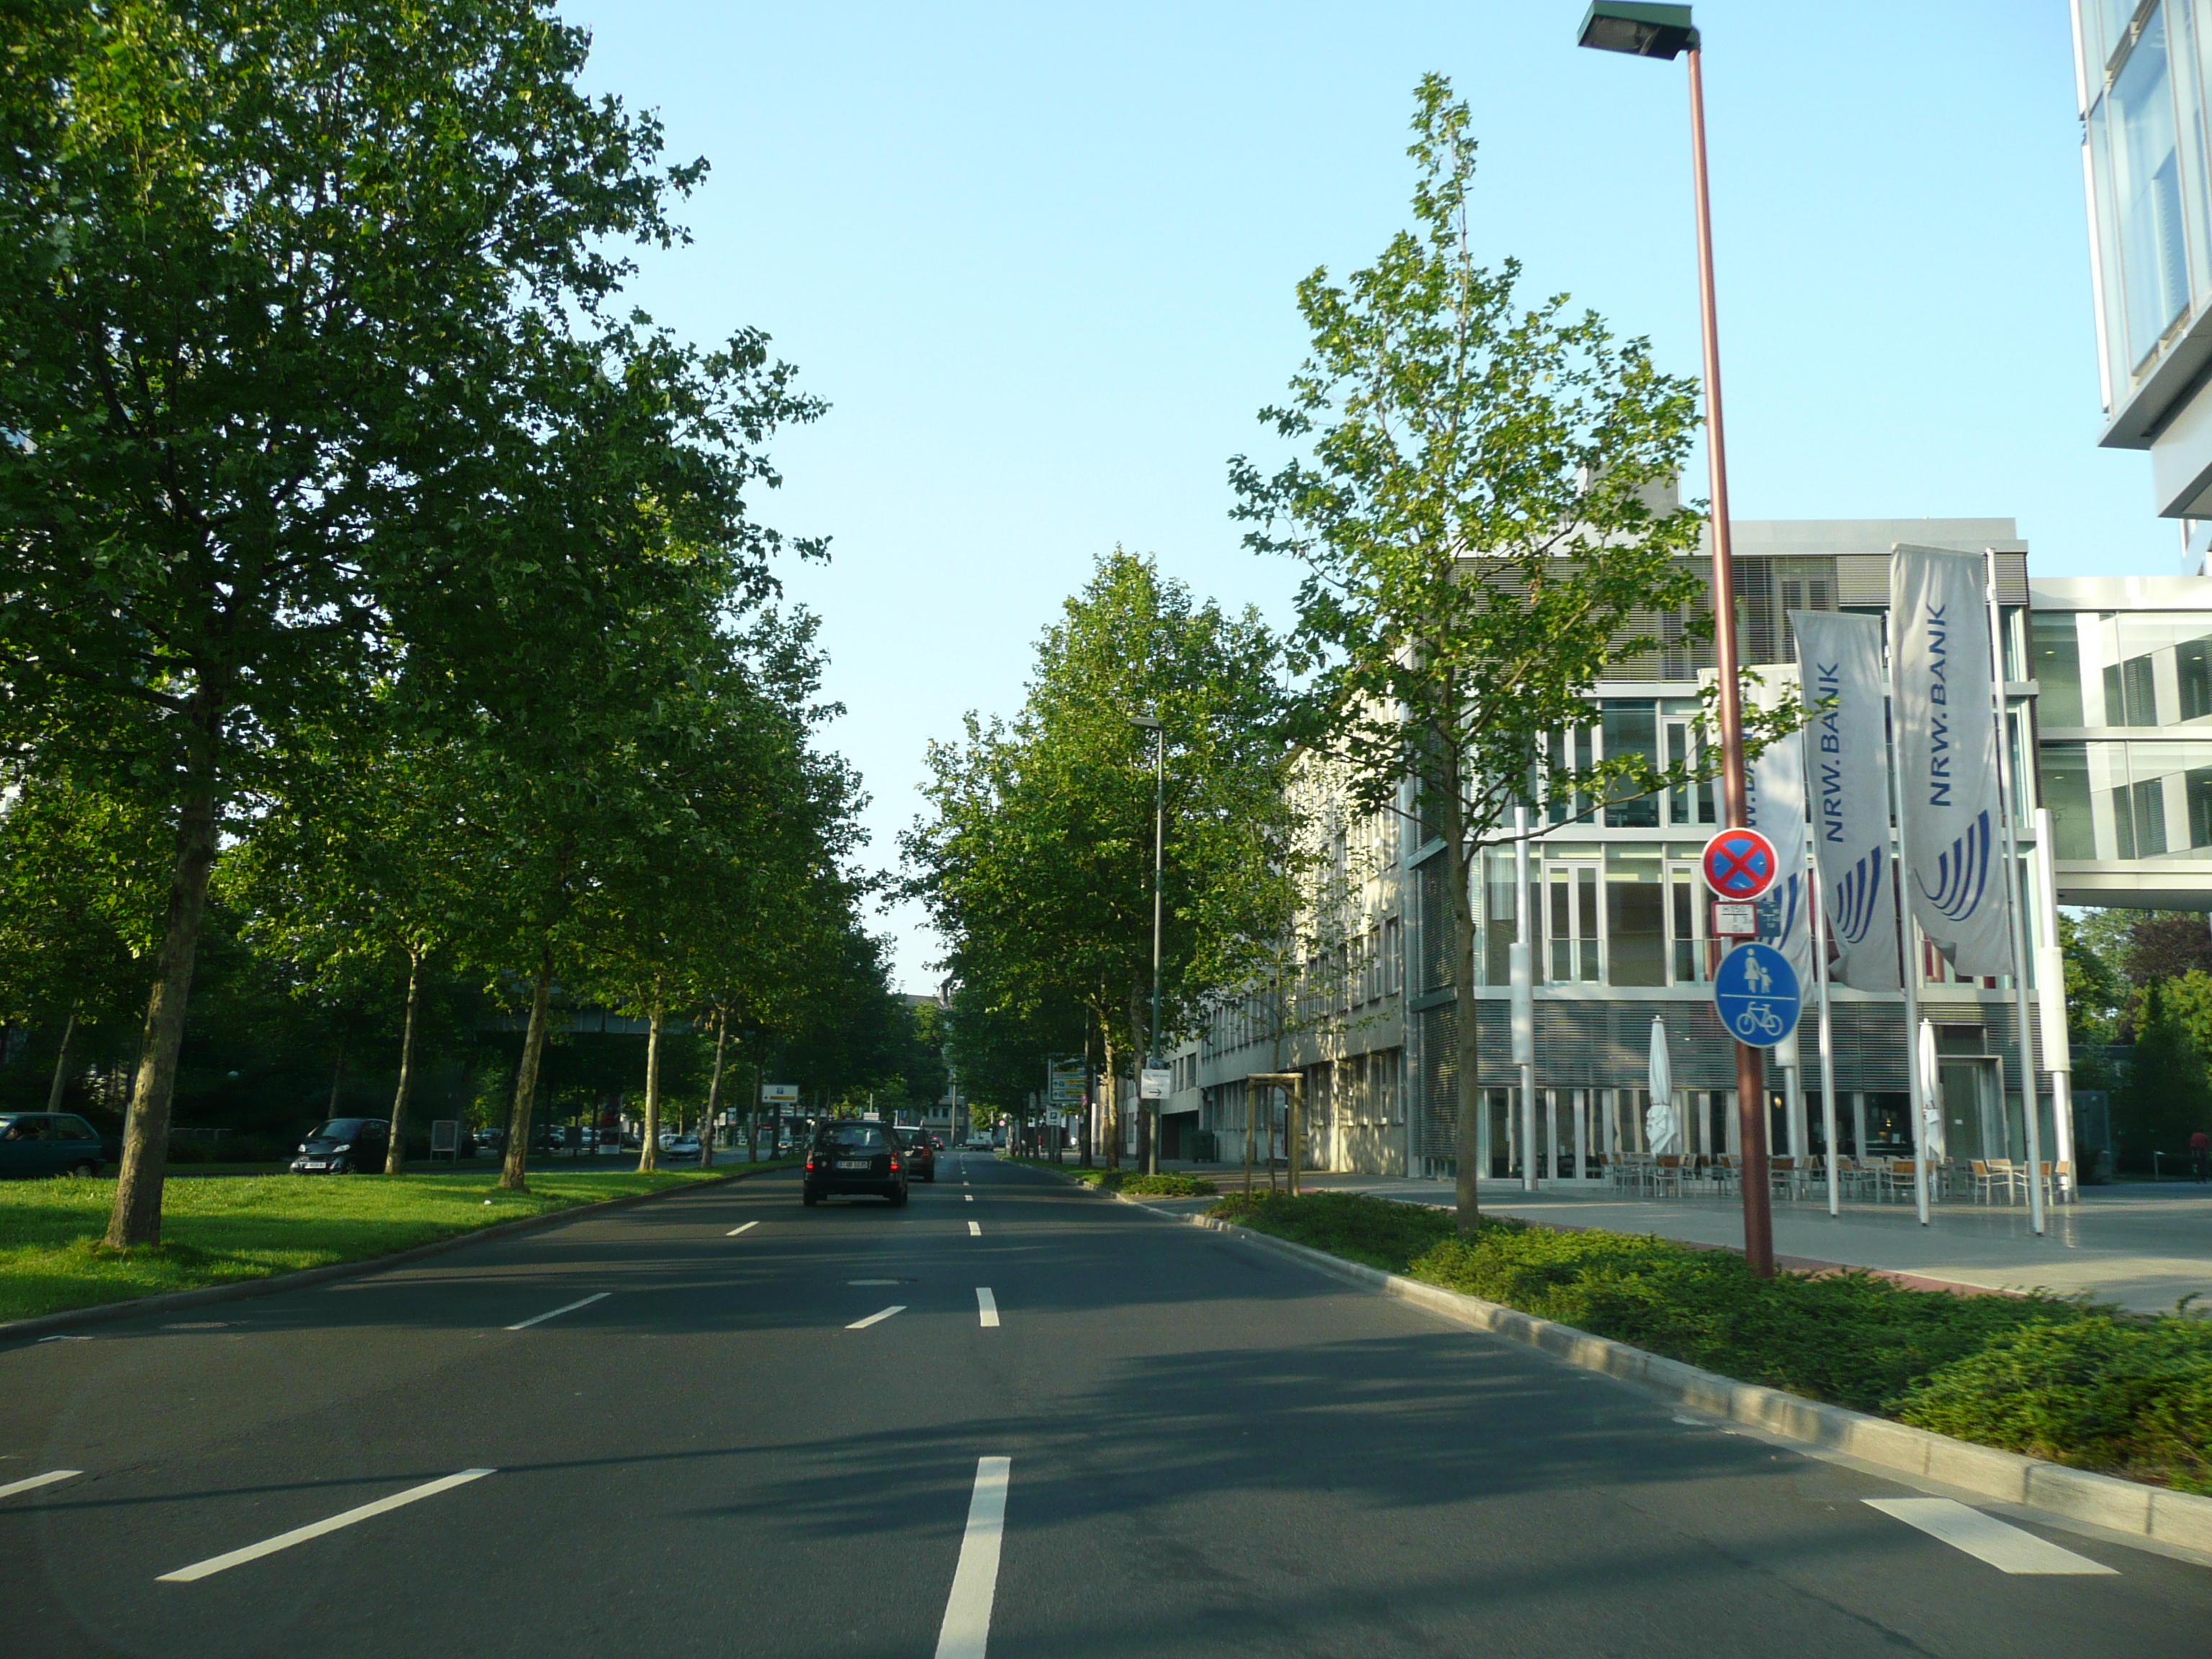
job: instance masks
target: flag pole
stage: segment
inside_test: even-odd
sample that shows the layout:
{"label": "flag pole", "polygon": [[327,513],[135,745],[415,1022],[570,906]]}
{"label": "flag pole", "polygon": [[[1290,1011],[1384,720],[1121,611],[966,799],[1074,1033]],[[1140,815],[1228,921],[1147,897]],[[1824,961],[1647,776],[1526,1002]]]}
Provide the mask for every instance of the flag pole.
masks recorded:
{"label": "flag pole", "polygon": [[1996,734],[2006,898],[2013,961],[2028,1176],[2028,1203],[2032,1233],[2045,1235],[2046,1220],[2043,1194],[2039,1109],[2036,1095],[2032,1002],[2028,981],[2025,917],[2022,911],[2010,750],[2006,718],[2008,708],[1994,549],[1985,549],[1985,592],[1990,640],[1992,718]]}
{"label": "flag pole", "polygon": [[1893,867],[1899,873],[1895,885],[1900,913],[1905,1049],[1915,1174],[1916,1208],[1920,1225],[1929,1225],[1923,1085],[1918,1056],[1920,1015],[1918,990],[1924,948],[1912,907],[1904,895],[1905,826],[1908,795],[1902,771],[1901,709],[1895,681],[1898,617],[1890,617],[1891,629],[1889,671],[1892,737],[1890,763],[1898,815],[1899,857]]}

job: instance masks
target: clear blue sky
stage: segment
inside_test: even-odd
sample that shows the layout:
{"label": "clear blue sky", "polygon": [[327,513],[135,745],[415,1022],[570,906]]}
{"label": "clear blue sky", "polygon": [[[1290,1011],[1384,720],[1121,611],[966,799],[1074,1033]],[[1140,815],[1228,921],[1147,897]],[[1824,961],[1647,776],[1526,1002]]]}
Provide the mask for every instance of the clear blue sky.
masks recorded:
{"label": "clear blue sky", "polygon": [[[1485,249],[1523,259],[1531,294],[1563,289],[1694,374],[1698,340],[1683,69],[1575,50],[1582,0],[1458,0],[1458,4],[732,5],[726,0],[576,0],[567,14],[595,33],[590,84],[661,113],[674,157],[708,156],[714,171],[686,213],[696,243],[648,262],[635,294],[658,317],[702,342],[757,325],[835,406],[824,423],[778,445],[787,485],[761,505],[770,523],[835,538],[829,568],[787,572],[789,592],[824,615],[833,690],[851,709],[830,738],[865,774],[878,864],[915,813],[925,740],[956,735],[963,710],[1018,708],[1034,638],[1100,552],[1124,544],[1206,593],[1283,617],[1291,572],[1246,554],[1226,514],[1225,459],[1266,443],[1255,418],[1302,356],[1292,287],[1312,267],[1364,264],[1407,218],[1409,92],[1424,70],[1444,71],[1471,105],[1484,162],[1475,207]],[[2063,0],[1868,0],[1825,6],[1702,0],[1733,497],[1739,518],[2014,515],[2045,574],[2178,570],[2174,527],[2151,516],[2147,458],[2102,451],[2069,26]],[[906,989],[931,989],[935,939],[907,914],[888,916]]]}

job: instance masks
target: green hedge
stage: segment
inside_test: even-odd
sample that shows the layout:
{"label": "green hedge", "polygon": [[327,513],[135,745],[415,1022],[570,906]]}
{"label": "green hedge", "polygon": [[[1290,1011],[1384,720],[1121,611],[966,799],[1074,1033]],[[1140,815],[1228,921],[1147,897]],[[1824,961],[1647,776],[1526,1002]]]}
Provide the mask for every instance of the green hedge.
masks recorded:
{"label": "green hedge", "polygon": [[1209,1178],[1173,1172],[1146,1176],[1126,1170],[1085,1169],[1072,1164],[1056,1164],[1047,1158],[1009,1158],[1006,1161],[1048,1170],[1105,1190],[1138,1195],[1164,1196],[1211,1196],[1219,1190]]}
{"label": "green hedge", "polygon": [[1565,1233],[1509,1220],[1486,1221],[1473,1238],[1459,1236],[1452,1214],[1351,1194],[1232,1195],[1211,1212],[1344,1257],[1495,1302],[1735,1377],[2062,1463],[2212,1492],[2212,1322],[2183,1314],[2152,1318],[2052,1297],[1969,1296],[1909,1290],[1868,1273],[1753,1277],[1739,1255],[1600,1231]]}

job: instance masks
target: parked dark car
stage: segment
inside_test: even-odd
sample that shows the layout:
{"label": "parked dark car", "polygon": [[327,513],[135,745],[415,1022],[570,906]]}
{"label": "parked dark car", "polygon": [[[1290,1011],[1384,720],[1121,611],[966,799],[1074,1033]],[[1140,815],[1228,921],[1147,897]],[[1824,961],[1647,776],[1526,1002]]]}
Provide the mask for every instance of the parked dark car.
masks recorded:
{"label": "parked dark car", "polygon": [[385,1167],[388,1149],[390,1123],[385,1120],[350,1117],[328,1120],[311,1132],[302,1142],[290,1168],[294,1173],[326,1173],[380,1172]]}
{"label": "parked dark car", "polygon": [[933,1183],[936,1171],[935,1152],[930,1137],[921,1128],[901,1127],[896,1132],[906,1150],[906,1171],[910,1180],[917,1179]]}
{"label": "parked dark car", "polygon": [[905,1149],[894,1130],[879,1121],[854,1120],[829,1122],[820,1127],[808,1151],[802,1184],[802,1204],[812,1207],[824,1196],[837,1194],[866,1194],[884,1197],[894,1206],[904,1206],[908,1196]]}
{"label": "parked dark car", "polygon": [[0,1113],[0,1176],[98,1176],[104,1162],[103,1146],[97,1131],[83,1119],[72,1114]]}

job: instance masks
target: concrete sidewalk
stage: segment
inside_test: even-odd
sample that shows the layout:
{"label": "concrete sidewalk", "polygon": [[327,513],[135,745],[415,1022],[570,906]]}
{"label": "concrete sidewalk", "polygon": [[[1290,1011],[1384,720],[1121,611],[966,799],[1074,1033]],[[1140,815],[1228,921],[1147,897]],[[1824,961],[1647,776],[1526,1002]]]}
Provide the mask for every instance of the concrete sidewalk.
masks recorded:
{"label": "concrete sidewalk", "polygon": [[[1840,1217],[1830,1218],[1823,1202],[1775,1202],[1773,1212],[1776,1253],[1807,1261],[1863,1267],[1993,1290],[2043,1289],[2063,1295],[2087,1293],[2142,1311],[2166,1312],[2192,1293],[2212,1304],[2212,1187],[2176,1182],[2087,1188],[2078,1204],[2051,1207],[2043,1239],[2030,1233],[2027,1209],[1952,1200],[1932,1206],[1930,1225],[1922,1228],[1909,1204],[1846,1204]],[[1598,1188],[1553,1187],[1528,1194],[1516,1182],[1484,1180],[1480,1199],[1488,1212],[1740,1249],[1742,1240],[1741,1199],[1638,1200]],[[1307,1188],[1358,1191],[1399,1200],[1449,1206],[1455,1200],[1452,1184],[1443,1181],[1309,1172],[1301,1178]],[[1242,1183],[1237,1166],[1176,1164],[1217,1180],[1225,1193]]]}

